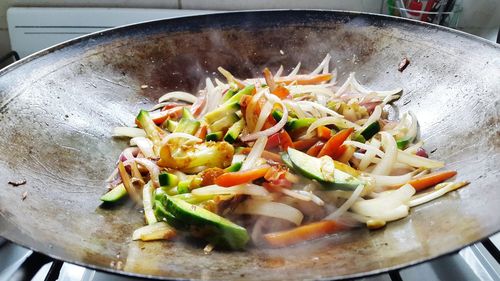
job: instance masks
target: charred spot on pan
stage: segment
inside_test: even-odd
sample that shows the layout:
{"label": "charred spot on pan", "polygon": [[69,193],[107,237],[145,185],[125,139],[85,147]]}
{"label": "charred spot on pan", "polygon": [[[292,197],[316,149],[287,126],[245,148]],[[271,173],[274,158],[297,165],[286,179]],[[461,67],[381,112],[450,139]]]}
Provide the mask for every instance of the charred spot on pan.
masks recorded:
{"label": "charred spot on pan", "polygon": [[23,179],[21,180],[10,181],[7,183],[15,187],[26,184],[27,182],[27,181]]}
{"label": "charred spot on pan", "polygon": [[401,60],[401,61],[398,66],[398,70],[399,72],[403,72],[407,67],[410,63],[409,59],[405,57]]}

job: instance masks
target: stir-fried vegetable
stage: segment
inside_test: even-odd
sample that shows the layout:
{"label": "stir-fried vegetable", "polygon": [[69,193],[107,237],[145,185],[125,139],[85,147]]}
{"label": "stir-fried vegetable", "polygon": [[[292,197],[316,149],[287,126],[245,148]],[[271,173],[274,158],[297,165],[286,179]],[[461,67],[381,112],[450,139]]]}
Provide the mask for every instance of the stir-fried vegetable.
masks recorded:
{"label": "stir-fried vegetable", "polygon": [[208,241],[207,251],[217,248],[244,249],[252,239],[255,244],[276,247],[284,247],[318,238],[364,224],[374,230],[385,226],[388,222],[404,218],[410,214],[410,208],[423,204],[464,186],[468,182],[445,182],[456,175],[457,171],[430,171],[444,167],[444,162],[429,158],[418,135],[417,117],[411,112],[403,113],[400,120],[390,120],[383,107],[400,96],[403,89],[385,90],[372,90],[360,84],[352,72],[343,84],[336,85],[336,70],[330,71],[331,56],[327,55],[311,73],[300,73],[301,62],[287,75],[283,74],[285,67],[280,67],[276,73],[265,67],[261,78],[239,79],[223,68],[218,69],[227,82],[209,78],[204,81],[205,86],[197,95],[179,91],[166,93],[149,111],[141,110],[136,119],[137,127],[116,127],[112,136],[130,138],[130,146],[120,154],[117,165],[108,182],[109,191],[100,198],[107,204],[117,204],[129,196],[136,204],[142,205],[146,226],[138,229],[133,234],[133,240],[151,241],[189,235]]}

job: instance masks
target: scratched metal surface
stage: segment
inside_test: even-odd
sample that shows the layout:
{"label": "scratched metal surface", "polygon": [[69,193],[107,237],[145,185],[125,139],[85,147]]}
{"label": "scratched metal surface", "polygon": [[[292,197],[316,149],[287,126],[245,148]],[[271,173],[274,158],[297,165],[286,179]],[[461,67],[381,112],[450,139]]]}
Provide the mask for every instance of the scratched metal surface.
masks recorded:
{"label": "scratched metal surface", "polygon": [[[499,103],[500,89],[500,48],[481,39],[437,27],[389,17],[343,12],[308,11],[267,11],[203,16],[160,21],[130,26],[88,36],[46,50],[0,71],[0,236],[63,260],[122,274],[173,279],[254,280],[291,279],[332,279],[364,275],[420,262],[455,250],[500,230],[500,191],[498,187],[500,162]],[[124,205],[111,210],[99,207],[99,197],[104,191],[104,183],[126,141],[111,138],[112,127],[131,123],[140,108],[148,107],[165,91],[177,89],[195,91],[206,75],[212,75],[220,65],[242,77],[256,74],[265,64],[275,70],[282,63],[288,71],[300,60],[310,70],[328,53],[332,55],[342,82],[350,71],[355,71],[362,82],[374,88],[390,89],[400,85],[406,92],[397,103],[401,111],[412,110],[419,118],[422,136],[429,151],[437,149],[431,157],[446,160],[449,168],[458,170],[458,179],[471,181],[471,185],[431,203],[412,209],[410,216],[377,231],[358,230],[285,249],[250,249],[244,252],[215,252],[205,256],[197,243],[154,242],[150,243],[132,242],[130,238],[134,228],[142,225],[141,213],[130,205]],[[403,73],[397,71],[398,62],[406,55],[412,63]],[[26,178],[26,185],[13,187],[6,182]]]}

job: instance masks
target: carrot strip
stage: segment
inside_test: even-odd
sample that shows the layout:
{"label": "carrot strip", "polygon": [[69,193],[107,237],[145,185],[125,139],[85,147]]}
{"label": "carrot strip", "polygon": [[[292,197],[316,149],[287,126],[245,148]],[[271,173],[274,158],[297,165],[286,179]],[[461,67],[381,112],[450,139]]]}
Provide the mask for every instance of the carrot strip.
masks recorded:
{"label": "carrot strip", "polygon": [[436,172],[426,175],[423,176],[419,178],[411,180],[408,183],[410,184],[418,191],[428,188],[444,181],[449,179],[457,174],[457,172],[455,171],[439,171],[441,172]]}
{"label": "carrot strip", "polygon": [[228,187],[232,186],[251,182],[259,178],[264,177],[270,168],[268,165],[262,167],[258,167],[254,169],[243,171],[225,173],[217,177],[214,182],[219,186]]}
{"label": "carrot strip", "polygon": [[311,156],[312,156],[316,157],[323,147],[325,143],[320,140],[319,140],[312,146],[308,149],[306,153]]}
{"label": "carrot strip", "polygon": [[292,140],[289,134],[285,130],[281,130],[279,133],[279,140],[280,146],[283,151],[287,151],[287,148],[290,147],[294,148]]}
{"label": "carrot strip", "polygon": [[316,239],[332,233],[334,233],[345,229],[346,227],[337,223],[336,221],[326,220],[297,227],[290,230],[283,231],[265,234],[264,239],[270,246],[275,247],[284,247],[296,244],[304,241]]}
{"label": "carrot strip", "polygon": [[332,136],[332,131],[328,128],[325,126],[319,126],[317,129],[317,135],[320,139],[324,141],[328,141]]}
{"label": "carrot strip", "polygon": [[353,128],[349,128],[347,129],[341,130],[341,131],[331,137],[325,144],[319,153],[317,157],[321,157],[327,155],[332,156],[332,157],[336,154],[340,147],[353,131]]}
{"label": "carrot strip", "polygon": [[318,140],[319,139],[313,138],[312,139],[300,140],[293,142],[293,146],[295,149],[303,151],[308,149],[315,144]]}

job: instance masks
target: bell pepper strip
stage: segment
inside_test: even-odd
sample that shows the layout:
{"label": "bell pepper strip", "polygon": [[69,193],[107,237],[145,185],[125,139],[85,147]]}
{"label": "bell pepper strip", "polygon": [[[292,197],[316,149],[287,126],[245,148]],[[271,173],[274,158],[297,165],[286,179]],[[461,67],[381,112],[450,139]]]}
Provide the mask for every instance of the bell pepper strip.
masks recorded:
{"label": "bell pepper strip", "polygon": [[274,80],[274,78],[270,70],[266,67],[263,71],[263,75],[265,79],[267,86],[268,86],[271,93],[276,89],[276,84]]}
{"label": "bell pepper strip", "polygon": [[296,244],[301,242],[315,239],[337,232],[344,230],[346,227],[334,221],[329,220],[325,220],[304,225],[288,230],[270,233],[263,235],[264,240],[268,243],[269,246],[276,247],[284,247]]}
{"label": "bell pepper strip", "polygon": [[298,149],[296,150],[304,151],[308,149],[314,145],[318,140],[317,138],[314,138],[310,139],[300,140],[293,142],[293,148]]}
{"label": "bell pepper strip", "polygon": [[455,176],[458,173],[455,171],[438,171],[440,172],[436,172],[425,175],[419,178],[413,179],[408,182],[410,184],[414,187],[416,191],[419,191],[428,188],[445,181]]}
{"label": "bell pepper strip", "polygon": [[327,155],[332,157],[336,154],[340,147],[346,139],[350,136],[353,131],[353,128],[349,128],[347,129],[341,130],[341,131],[331,137],[325,144],[321,150],[318,154],[317,157],[321,157]]}
{"label": "bell pepper strip", "polygon": [[272,135],[268,137],[268,138],[265,149],[272,149],[278,147],[280,143],[280,137],[278,133],[276,133]]}
{"label": "bell pepper strip", "polygon": [[341,145],[337,151],[332,155],[332,159],[339,159],[347,150],[348,146],[346,145]]}
{"label": "bell pepper strip", "polygon": [[205,139],[207,134],[208,128],[208,126],[204,124],[205,125],[200,126],[198,130],[195,134],[195,136],[201,139]]}
{"label": "bell pepper strip", "polygon": [[273,94],[277,96],[281,99],[285,99],[289,97],[290,97],[290,93],[288,89],[286,87],[279,85],[272,91],[272,95]]}
{"label": "bell pepper strip", "polygon": [[298,85],[304,85],[319,84],[322,82],[326,82],[332,79],[333,75],[329,73],[325,74],[309,75],[297,75],[290,77],[282,77],[275,79],[275,82],[279,83],[283,83],[287,85],[294,83]]}
{"label": "bell pepper strip", "polygon": [[287,151],[288,147],[290,147],[294,148],[292,140],[289,134],[285,130],[281,130],[278,134],[279,136],[279,140],[280,146],[283,151]]}
{"label": "bell pepper strip", "polygon": [[[262,158],[276,162],[283,163],[283,162],[280,155],[275,153],[264,150],[261,156]],[[250,153],[251,149],[252,148],[246,147],[239,152],[242,154],[248,155]]]}
{"label": "bell pepper strip", "polygon": [[320,139],[324,141],[328,141],[332,136],[333,135],[331,129],[330,129],[325,126],[319,126],[317,129],[317,135]]}
{"label": "bell pepper strip", "polygon": [[325,143],[322,141],[320,140],[318,141],[306,151],[307,154],[311,156],[316,157],[323,147]]}
{"label": "bell pepper strip", "polygon": [[228,187],[242,184],[251,182],[262,177],[264,177],[270,168],[270,165],[264,165],[259,167],[252,169],[244,171],[233,172],[225,173],[217,177],[214,182],[219,186]]}
{"label": "bell pepper strip", "polygon": [[[355,151],[355,147],[350,145],[343,145],[345,148],[345,152],[339,157],[334,159],[337,160],[343,163],[348,163]],[[342,145],[341,147],[340,151],[342,149]]]}

